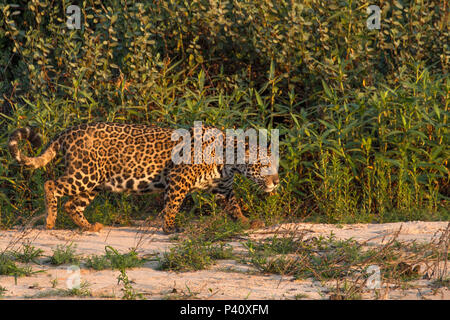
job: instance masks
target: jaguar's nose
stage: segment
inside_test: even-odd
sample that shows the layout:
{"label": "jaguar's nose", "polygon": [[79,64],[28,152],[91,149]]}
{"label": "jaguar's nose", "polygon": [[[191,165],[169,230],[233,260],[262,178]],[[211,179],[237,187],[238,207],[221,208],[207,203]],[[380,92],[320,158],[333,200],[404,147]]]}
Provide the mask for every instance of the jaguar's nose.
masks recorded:
{"label": "jaguar's nose", "polygon": [[279,178],[277,174],[276,176],[274,176],[272,177],[272,181],[274,185],[275,186],[279,184]]}

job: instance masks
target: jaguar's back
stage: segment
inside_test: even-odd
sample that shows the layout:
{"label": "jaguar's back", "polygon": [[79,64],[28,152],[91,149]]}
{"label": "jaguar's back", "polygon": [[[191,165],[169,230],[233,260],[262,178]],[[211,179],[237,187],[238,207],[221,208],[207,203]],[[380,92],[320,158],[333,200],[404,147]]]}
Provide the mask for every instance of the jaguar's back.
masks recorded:
{"label": "jaguar's back", "polygon": [[171,164],[171,152],[175,143],[171,139],[172,129],[141,125],[106,123],[99,123],[91,125],[82,125],[69,130],[58,138],[66,161],[66,175],[71,185],[79,186],[77,191],[82,192],[101,188],[116,192],[128,191],[142,193],[163,188],[163,169]]}

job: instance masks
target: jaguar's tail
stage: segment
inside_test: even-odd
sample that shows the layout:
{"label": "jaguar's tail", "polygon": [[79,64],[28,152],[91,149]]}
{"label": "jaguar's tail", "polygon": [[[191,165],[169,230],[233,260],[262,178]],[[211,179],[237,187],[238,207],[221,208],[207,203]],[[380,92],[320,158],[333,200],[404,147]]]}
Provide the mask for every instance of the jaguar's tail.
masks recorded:
{"label": "jaguar's tail", "polygon": [[30,127],[22,128],[16,130],[10,135],[8,143],[8,148],[11,154],[16,160],[19,163],[32,168],[36,169],[44,166],[53,159],[56,155],[59,148],[59,143],[55,140],[52,141],[46,149],[39,156],[35,157],[28,157],[22,154],[18,146],[18,142],[23,139],[27,140],[36,148],[40,146],[42,142],[41,137],[37,129]]}

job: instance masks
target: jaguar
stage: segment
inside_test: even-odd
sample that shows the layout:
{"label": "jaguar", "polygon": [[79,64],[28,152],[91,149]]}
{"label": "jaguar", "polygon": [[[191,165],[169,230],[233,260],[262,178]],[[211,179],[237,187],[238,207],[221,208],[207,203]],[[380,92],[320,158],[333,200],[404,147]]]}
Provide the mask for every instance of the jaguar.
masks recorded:
{"label": "jaguar", "polygon": [[[43,167],[58,156],[62,156],[65,162],[64,173],[59,178],[44,182],[44,195],[46,215],[46,229],[53,229],[56,221],[58,200],[65,195],[70,197],[63,207],[75,223],[83,230],[100,231],[104,226],[99,223],[92,224],[84,217],[84,211],[100,191],[125,192],[140,194],[152,192],[164,192],[163,231],[169,233],[176,231],[175,218],[186,196],[196,190],[207,190],[218,195],[225,203],[225,210],[233,218],[248,224],[248,218],[244,216],[233,189],[234,174],[241,174],[252,180],[266,192],[272,192],[279,183],[278,172],[274,166],[270,151],[253,162],[227,164],[217,161],[173,161],[174,150],[179,144],[174,137],[174,129],[151,125],[100,122],[79,124],[62,131],[53,138],[37,157],[26,156],[20,149],[19,140],[28,140],[34,148],[41,146],[42,139],[38,129],[31,127],[16,129],[9,137],[8,148],[13,158],[20,164],[33,169]],[[201,145],[202,151],[209,147],[213,156],[216,149],[210,145],[225,144],[227,140],[223,131],[215,128],[216,135],[204,140]],[[204,135],[210,127],[202,126],[200,130],[189,129],[195,140],[200,135]],[[193,160],[195,147],[193,141],[189,157]],[[269,169],[265,174],[263,169]]]}

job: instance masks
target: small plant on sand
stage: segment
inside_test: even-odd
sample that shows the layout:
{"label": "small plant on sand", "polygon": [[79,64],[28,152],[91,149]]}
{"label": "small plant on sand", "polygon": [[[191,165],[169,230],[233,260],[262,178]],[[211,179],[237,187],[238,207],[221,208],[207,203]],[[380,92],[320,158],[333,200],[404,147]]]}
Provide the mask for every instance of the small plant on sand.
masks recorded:
{"label": "small plant on sand", "polygon": [[21,248],[21,250],[17,250],[12,253],[14,257],[17,261],[25,263],[34,262],[36,263],[36,259],[37,259],[43,255],[43,250],[41,249],[37,249],[33,246],[32,246],[30,242],[25,242]]}
{"label": "small plant on sand", "polygon": [[79,264],[79,257],[77,257],[75,253],[75,247],[77,246],[72,243],[68,245],[58,245],[54,251],[53,249],[53,254],[50,258],[50,262],[52,265],[73,264]]}
{"label": "small plant on sand", "polygon": [[165,252],[160,260],[160,264],[159,268],[162,270],[185,271],[194,270],[201,270],[206,268],[214,263],[214,260],[221,259],[229,259],[233,257],[232,251],[232,247],[226,244],[221,243],[217,244],[213,244],[210,242],[204,242],[197,239],[187,239],[171,248],[169,252]]}
{"label": "small plant on sand", "polygon": [[105,255],[100,256],[95,255],[88,258],[85,263],[87,267],[95,270],[114,269],[124,269],[138,267],[142,265],[145,261],[147,260],[139,257],[135,249],[131,249],[128,253],[120,254],[117,250],[110,246],[105,246]]}
{"label": "small plant on sand", "polygon": [[185,228],[184,234],[187,238],[196,239],[200,241],[215,242],[224,240],[229,239],[234,236],[243,232],[244,227],[240,221],[233,221],[226,215],[215,215],[211,216],[204,216],[200,217],[199,221],[195,223],[191,223]]}
{"label": "small plant on sand", "polygon": [[66,289],[58,289],[57,292],[59,296],[72,297],[88,297],[92,296],[92,294],[88,288],[89,287],[89,283],[85,281],[83,281],[80,285],[79,287],[75,287]]}
{"label": "small plant on sand", "polygon": [[0,256],[0,275],[15,276],[13,277],[29,276],[35,273],[37,272],[32,271],[32,268],[28,266],[18,266],[12,257],[6,253],[1,253]]}
{"label": "small plant on sand", "polygon": [[6,291],[7,293],[7,289],[5,287],[1,286],[0,287],[0,297],[3,297],[5,293]]}
{"label": "small plant on sand", "polygon": [[231,259],[234,257],[233,252],[233,248],[222,241],[229,239],[242,231],[243,227],[240,223],[231,221],[228,217],[221,215],[214,216],[202,217],[199,223],[191,226],[188,226],[183,235],[178,238],[179,243],[171,248],[168,252],[165,252],[160,260],[159,269],[164,270],[183,271],[204,269],[213,264],[215,260],[224,259]]}
{"label": "small plant on sand", "polygon": [[178,289],[174,287],[171,292],[165,294],[162,300],[189,300],[200,299],[197,295],[200,293],[192,291],[190,287],[186,284],[185,283],[186,290],[180,289]]}
{"label": "small plant on sand", "polygon": [[30,296],[26,296],[26,298],[33,299],[41,299],[51,297],[91,297],[92,295],[91,291],[88,288],[90,283],[83,281],[80,285],[76,287],[63,289],[61,288],[55,288],[56,284],[54,282],[52,285],[52,289],[41,292]]}
{"label": "small plant on sand", "polygon": [[130,281],[128,277],[128,276],[125,270],[126,269],[120,269],[120,274],[117,279],[118,279],[118,284],[122,283],[123,285],[123,289],[122,287],[123,294],[122,299],[127,300],[129,300],[144,299],[144,298],[143,294],[138,292],[133,288],[131,279]]}

